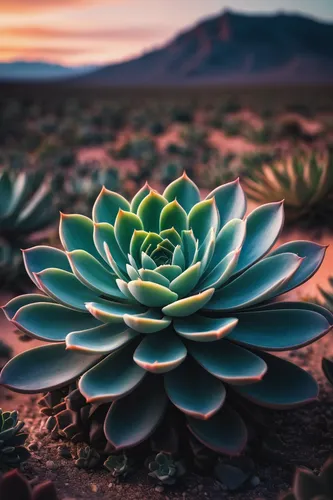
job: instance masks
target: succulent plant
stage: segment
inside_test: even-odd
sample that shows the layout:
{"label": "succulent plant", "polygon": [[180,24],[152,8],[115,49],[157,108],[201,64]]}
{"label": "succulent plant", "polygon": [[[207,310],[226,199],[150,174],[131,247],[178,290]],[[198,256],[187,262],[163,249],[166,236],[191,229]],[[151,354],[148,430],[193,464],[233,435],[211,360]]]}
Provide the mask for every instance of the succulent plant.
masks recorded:
{"label": "succulent plant", "polygon": [[125,478],[130,471],[129,458],[125,453],[114,455],[109,455],[104,463],[104,467],[111,472],[113,477],[118,478],[122,477]]}
{"label": "succulent plant", "polygon": [[24,446],[28,434],[23,432],[24,422],[18,420],[18,411],[4,412],[0,408],[0,470],[6,470],[17,467],[23,462],[27,460],[30,456],[29,451]]}
{"label": "succulent plant", "polygon": [[181,461],[174,460],[172,456],[162,452],[159,452],[156,456],[148,465],[149,471],[149,476],[152,477],[162,484],[171,485],[175,484],[178,478],[184,475],[186,470],[184,466]]}
{"label": "succulent plant", "polygon": [[248,171],[248,177],[244,179],[245,190],[250,198],[261,203],[285,199],[286,223],[300,222],[307,226],[318,227],[327,226],[333,229],[333,154],[330,149],[325,155],[314,154],[306,157],[298,156],[290,158],[283,162],[265,165]]}
{"label": "succulent plant", "polygon": [[93,469],[95,468],[99,465],[100,461],[100,456],[96,450],[95,450],[89,446],[83,446],[85,447],[80,448],[78,452],[78,457],[76,461],[75,460],[75,465],[79,468],[89,469]]}
{"label": "succulent plant", "polygon": [[329,290],[324,289],[323,287],[319,286],[318,287],[320,293],[320,297],[319,302],[324,307],[332,312],[333,312],[333,276],[330,276],[328,280],[330,288]]}
{"label": "succulent plant", "polygon": [[257,208],[243,220],[246,209],[246,198],[238,181],[219,186],[202,201],[197,187],[185,174],[167,186],[162,195],[145,185],[130,202],[116,193],[103,189],[93,207],[93,220],[79,215],[61,215],[60,237],[65,250],[37,246],[23,252],[27,272],[41,293],[24,295],[12,299],[3,309],[8,319],[27,334],[50,343],[24,352],[13,358],[2,370],[0,383],[18,392],[37,393],[65,386],[79,379],[78,388],[89,404],[110,404],[104,425],[105,438],[118,450],[140,444],[153,433],[172,402],[184,417],[190,432],[208,447],[220,453],[238,454],[247,442],[247,431],[243,419],[226,401],[227,392],[263,407],[291,408],[316,399],[318,387],[311,375],[294,364],[269,353],[297,348],[309,344],[329,331],[331,327],[325,316],[325,309],[315,304],[294,302],[276,302],[276,298],[301,284],[314,274],[324,258],[326,247],[307,241],[293,241],[271,251],[283,226],[283,203],[270,203]]}
{"label": "succulent plant", "polygon": [[39,172],[32,173],[24,172],[17,174],[4,170],[0,174],[0,273],[1,287],[13,286],[18,290],[21,280],[25,275],[20,248],[25,248],[29,239],[35,233],[44,229],[55,221],[55,216],[52,203],[52,195],[44,175]]}
{"label": "succulent plant", "polygon": [[312,472],[305,468],[301,468],[297,469],[294,479],[292,491],[281,497],[281,500],[333,500],[333,459],[330,457],[324,465],[320,474],[317,476]]}
{"label": "succulent plant", "polygon": [[71,441],[75,443],[84,442],[91,446],[102,455],[109,453],[112,449],[105,438],[103,430],[103,424],[108,409],[107,405],[94,405],[87,403],[85,399],[77,388],[75,384],[46,393],[38,402],[42,414],[48,416],[46,427],[50,432],[52,438],[57,439],[60,437]]}
{"label": "succulent plant", "polygon": [[1,500],[58,500],[58,498],[54,484],[50,481],[47,481],[32,488],[27,480],[17,470],[13,470],[4,474],[0,479],[0,496]]}

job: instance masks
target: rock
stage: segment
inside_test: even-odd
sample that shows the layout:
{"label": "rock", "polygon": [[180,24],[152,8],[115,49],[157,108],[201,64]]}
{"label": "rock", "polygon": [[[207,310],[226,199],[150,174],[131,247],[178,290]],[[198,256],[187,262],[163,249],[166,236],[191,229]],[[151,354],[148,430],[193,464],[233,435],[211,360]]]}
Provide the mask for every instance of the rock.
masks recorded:
{"label": "rock", "polygon": [[250,482],[253,487],[255,487],[259,485],[260,483],[261,482],[259,477],[258,476],[254,476],[252,477]]}
{"label": "rock", "polygon": [[158,493],[162,493],[164,491],[164,487],[162,485],[158,485],[155,487],[155,491],[160,492]]}
{"label": "rock", "polygon": [[54,461],[48,460],[45,464],[46,468],[52,470],[57,468],[57,467]]}

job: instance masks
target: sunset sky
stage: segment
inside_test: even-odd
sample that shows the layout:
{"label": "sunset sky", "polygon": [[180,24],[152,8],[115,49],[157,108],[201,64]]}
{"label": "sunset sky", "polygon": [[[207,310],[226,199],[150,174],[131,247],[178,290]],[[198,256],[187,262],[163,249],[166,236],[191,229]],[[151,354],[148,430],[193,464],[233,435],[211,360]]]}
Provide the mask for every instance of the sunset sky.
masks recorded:
{"label": "sunset sky", "polygon": [[123,60],[164,43],[178,32],[201,19],[218,13],[225,8],[250,12],[257,12],[281,10],[302,12],[328,21],[333,22],[333,0],[234,0],[230,2],[218,0],[0,0],[0,61],[18,60],[45,60],[69,65],[98,64]]}

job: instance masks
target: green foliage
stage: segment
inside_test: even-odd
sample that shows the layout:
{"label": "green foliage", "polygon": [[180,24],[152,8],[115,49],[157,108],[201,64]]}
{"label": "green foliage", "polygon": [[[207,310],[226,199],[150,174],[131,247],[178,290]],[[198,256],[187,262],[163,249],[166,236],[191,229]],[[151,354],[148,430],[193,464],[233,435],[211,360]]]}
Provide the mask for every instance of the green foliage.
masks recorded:
{"label": "green foliage", "polygon": [[333,156],[332,151],[327,151],[326,155],[296,156],[282,162],[259,166],[247,171],[247,178],[243,179],[245,188],[249,197],[260,203],[278,201],[284,198],[285,202],[286,223],[298,223],[315,228],[326,226],[333,229]]}
{"label": "green foliage", "polygon": [[166,453],[160,452],[156,456],[148,465],[149,471],[149,476],[155,479],[161,484],[168,485],[172,485],[176,483],[177,479],[185,474],[186,470],[183,463],[180,461],[174,460],[172,456]]}
{"label": "green foliage", "polygon": [[5,471],[9,469],[18,467],[21,463],[25,461],[30,457],[30,453],[24,446],[28,434],[21,432],[24,426],[24,422],[18,420],[18,412],[16,411],[8,412],[10,411],[5,412],[0,408],[0,470]]}
{"label": "green foliage", "polygon": [[111,472],[112,476],[116,478],[124,478],[127,476],[131,469],[129,462],[128,456],[124,453],[116,455],[109,455],[104,463],[104,467]]}
{"label": "green foliage", "polygon": [[[199,442],[218,453],[237,455],[245,448],[247,440],[247,429],[241,413],[234,409],[230,393],[259,406],[279,409],[292,408],[317,398],[318,387],[311,375],[289,361],[269,353],[302,347],[323,336],[331,328],[327,318],[314,303],[276,302],[277,297],[299,286],[315,273],[324,258],[325,247],[308,241],[292,241],[272,250],[283,226],[284,216],[281,202],[262,205],[246,217],[246,197],[238,180],[219,186],[202,200],[197,186],[185,173],[159,194],[146,183],[130,202],[114,191],[102,189],[93,207],[92,219],[76,214],[62,215],[59,232],[64,251],[50,247],[34,247],[25,252],[26,271],[42,293],[25,295],[11,300],[4,308],[7,318],[31,336],[49,343],[18,355],[2,369],[0,383],[20,392],[33,393],[52,391],[78,381],[78,389],[88,405],[108,411],[103,416],[105,437],[115,451],[137,446],[152,436],[172,408]],[[80,409],[83,400],[78,393],[73,401]],[[74,428],[66,421],[66,431]]]}
{"label": "green foliage", "polygon": [[32,488],[26,478],[17,471],[19,470],[14,470],[4,474],[0,479],[0,496],[1,500],[58,500],[58,498],[54,484],[50,481],[47,481]]}
{"label": "green foliage", "polygon": [[75,462],[76,467],[84,469],[93,469],[97,467],[99,465],[100,461],[100,456],[97,451],[92,448],[89,446],[85,446],[81,448],[80,448],[78,452],[78,457]]}
{"label": "green foliage", "polygon": [[281,500],[333,500],[333,459],[329,458],[325,463],[319,475],[317,476],[311,471],[305,468],[301,468],[297,469],[294,479],[292,491],[281,497]]}

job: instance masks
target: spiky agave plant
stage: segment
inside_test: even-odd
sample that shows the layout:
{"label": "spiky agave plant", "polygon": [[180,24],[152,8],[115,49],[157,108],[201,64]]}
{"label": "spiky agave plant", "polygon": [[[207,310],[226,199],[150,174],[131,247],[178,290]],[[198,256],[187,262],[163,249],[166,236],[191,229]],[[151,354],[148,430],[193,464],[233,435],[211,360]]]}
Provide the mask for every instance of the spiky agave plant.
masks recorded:
{"label": "spiky agave plant", "polygon": [[0,273],[1,287],[13,285],[17,288],[20,284],[20,280],[26,276],[23,265],[20,249],[29,246],[29,237],[49,226],[56,220],[52,202],[52,194],[44,174],[40,172],[22,172],[18,174],[10,172],[5,169],[0,174]]}
{"label": "spiky agave plant", "polygon": [[131,447],[145,440],[158,426],[171,403],[181,411],[191,433],[211,449],[232,455],[241,452],[247,440],[246,427],[241,417],[226,401],[232,393],[265,407],[290,408],[317,398],[317,385],[309,373],[289,362],[266,352],[293,349],[313,342],[331,328],[320,307],[309,303],[275,302],[276,297],[298,286],[312,276],[322,262],[326,247],[306,241],[286,243],[270,253],[283,225],[283,203],[265,204],[243,219],[246,209],[246,199],[238,180],[218,187],[201,202],[198,187],[185,175],[168,185],[162,195],[145,185],[135,196],[130,203],[117,193],[103,189],[95,202],[92,219],[79,215],[62,215],[60,223],[60,237],[65,251],[43,246],[25,250],[24,257],[27,272],[42,293],[19,296],[4,306],[6,317],[30,336],[52,343],[26,351],[12,359],[2,370],[0,383],[18,392],[36,393],[67,385],[80,377],[79,388],[90,404],[111,403],[104,424],[105,436],[116,449]]}
{"label": "spiky agave plant", "polygon": [[244,185],[247,195],[254,200],[261,203],[276,201],[280,199],[285,199],[285,206],[286,222],[291,224],[297,221],[309,227],[329,227],[333,230],[333,154],[331,150],[322,155],[318,154],[294,156],[284,161],[271,164],[267,164],[247,171],[247,176],[244,180]]}

